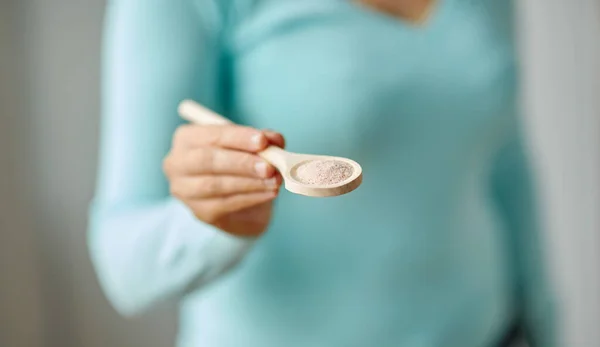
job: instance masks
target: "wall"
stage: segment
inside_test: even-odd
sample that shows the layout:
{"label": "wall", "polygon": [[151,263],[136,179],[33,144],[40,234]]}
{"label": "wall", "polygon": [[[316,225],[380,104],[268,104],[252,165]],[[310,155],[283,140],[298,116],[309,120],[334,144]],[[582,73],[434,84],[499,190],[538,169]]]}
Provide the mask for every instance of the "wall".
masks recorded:
{"label": "wall", "polygon": [[[80,347],[132,346],[161,347],[173,345],[176,321],[173,311],[154,312],[140,319],[128,321],[118,316],[107,303],[99,288],[88,257],[85,240],[87,206],[93,191],[95,169],[99,105],[98,94],[101,25],[105,2],[100,0],[71,1],[67,0],[1,0],[0,5],[2,32],[6,34],[0,52],[8,58],[3,65],[11,78],[0,80],[0,85],[6,96],[2,100],[1,152],[0,165],[15,168],[8,176],[2,169],[0,192],[1,233],[0,246],[0,304],[9,303],[10,311],[0,310],[1,337],[6,330],[6,344],[0,337],[0,346],[17,347]],[[13,197],[25,195],[28,199],[15,207]],[[26,336],[30,330],[38,333],[40,338]],[[4,326],[4,320],[10,320],[12,324]],[[19,74],[13,68],[19,65]]]}
{"label": "wall", "polygon": [[[163,347],[172,345],[176,321],[173,311],[158,311],[136,320],[126,320],[117,316],[104,299],[91,268],[85,248],[86,210],[93,188],[97,137],[99,60],[102,16],[105,3],[101,0],[0,0],[0,143],[0,263],[0,345],[24,347],[82,346],[86,347],[125,346]],[[521,3],[526,75],[527,107],[531,129],[544,185],[546,219],[556,278],[567,306],[564,314],[567,330],[565,347],[600,347],[600,330],[594,326],[600,319],[600,213],[600,39],[599,3],[593,0],[525,0]]]}
{"label": "wall", "polygon": [[562,317],[566,325],[565,347],[591,347],[600,346],[600,270],[600,26],[600,1],[592,0],[528,0],[522,2],[523,52],[525,56],[525,75],[528,113],[544,185],[546,218],[556,277],[565,307]]}
{"label": "wall", "polygon": [[14,3],[2,2],[0,6],[0,223],[0,346],[39,346],[43,338],[43,311],[41,307],[40,273],[34,229],[29,217],[27,206],[30,195],[28,189],[24,188],[28,169],[23,161],[19,160],[19,156],[28,151],[28,144],[17,135],[24,130],[23,123],[19,116],[23,114],[25,102],[24,94],[25,85],[21,77],[25,71],[25,65],[20,63],[25,56],[23,47],[17,40],[18,34],[15,17],[19,10]]}

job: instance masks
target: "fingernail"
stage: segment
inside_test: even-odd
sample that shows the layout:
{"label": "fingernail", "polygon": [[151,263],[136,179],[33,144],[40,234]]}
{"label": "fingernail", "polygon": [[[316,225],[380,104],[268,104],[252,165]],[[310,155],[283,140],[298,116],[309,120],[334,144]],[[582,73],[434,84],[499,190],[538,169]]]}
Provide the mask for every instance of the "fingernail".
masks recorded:
{"label": "fingernail", "polygon": [[261,133],[260,133],[252,136],[251,141],[255,146],[255,147],[260,148],[264,145],[264,135]]}
{"label": "fingernail", "polygon": [[266,180],[265,179],[265,184],[267,187],[268,188],[277,188],[278,186],[277,178],[274,177]]}
{"label": "fingernail", "polygon": [[255,170],[258,175],[262,177],[266,177],[268,173],[268,168],[266,163],[264,162],[259,162],[255,164]]}

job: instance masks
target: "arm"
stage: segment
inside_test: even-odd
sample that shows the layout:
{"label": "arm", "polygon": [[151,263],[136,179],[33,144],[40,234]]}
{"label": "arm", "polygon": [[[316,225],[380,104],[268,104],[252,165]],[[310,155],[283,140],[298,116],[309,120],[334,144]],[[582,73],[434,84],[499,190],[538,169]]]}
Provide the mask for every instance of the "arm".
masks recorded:
{"label": "arm", "polygon": [[162,171],[162,162],[170,147],[172,134],[180,122],[176,113],[178,103],[185,98],[194,99],[214,107],[217,99],[218,49],[214,32],[207,25],[215,5],[207,0],[204,5],[198,5],[199,1],[135,0],[112,0],[107,9],[103,64],[103,94],[99,173],[97,189],[91,210],[89,244],[92,259],[102,286],[113,305],[123,314],[136,313],[156,302],[181,295],[191,288],[205,283],[236,263],[251,245],[251,241],[231,236],[197,220],[184,204],[170,197],[167,182]]}
{"label": "arm", "polygon": [[532,347],[547,347],[558,346],[558,342],[555,329],[554,295],[552,285],[545,266],[546,261],[543,250],[544,245],[538,221],[535,199],[535,188],[528,162],[526,150],[519,131],[515,131],[513,137],[500,152],[493,173],[493,190],[499,209],[505,220],[510,233],[509,238],[515,269],[519,310],[519,320]]}

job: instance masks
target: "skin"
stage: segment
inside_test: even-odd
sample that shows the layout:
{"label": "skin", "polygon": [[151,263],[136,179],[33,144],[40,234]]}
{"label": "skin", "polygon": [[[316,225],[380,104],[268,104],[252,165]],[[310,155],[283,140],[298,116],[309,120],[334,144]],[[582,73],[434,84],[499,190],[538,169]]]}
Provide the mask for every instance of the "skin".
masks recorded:
{"label": "skin", "polygon": [[215,126],[184,125],[178,128],[174,135],[171,150],[164,160],[164,171],[169,181],[171,194],[187,205],[197,218],[226,232],[241,236],[258,236],[266,230],[272,214],[272,201],[277,197],[282,180],[275,168],[260,158],[257,154],[268,146],[273,145],[283,148],[285,144],[283,136],[276,132],[235,125]]}
{"label": "skin", "polygon": [[426,21],[431,8],[436,1],[437,0],[357,0],[360,2],[379,11],[384,12],[401,19],[416,23],[421,23]]}
{"label": "skin", "polygon": [[[282,180],[275,168],[260,158],[257,154],[271,144],[284,148],[285,142],[284,137],[276,132],[235,125],[217,126],[184,125],[178,128],[174,135],[171,150],[164,160],[164,171],[169,181],[171,194],[188,206],[198,219],[234,235],[255,237],[265,232],[271,219],[273,200],[277,197]],[[366,5],[408,21],[421,21],[435,0],[358,0]]]}

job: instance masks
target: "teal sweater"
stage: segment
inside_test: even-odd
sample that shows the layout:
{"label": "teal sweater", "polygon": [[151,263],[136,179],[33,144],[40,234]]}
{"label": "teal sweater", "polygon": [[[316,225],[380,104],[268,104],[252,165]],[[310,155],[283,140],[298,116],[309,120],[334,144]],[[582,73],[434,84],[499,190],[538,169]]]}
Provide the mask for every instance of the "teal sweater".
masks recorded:
{"label": "teal sweater", "polygon": [[[91,212],[89,242],[92,258],[107,296],[120,312],[129,316],[167,299],[181,303],[179,347],[392,347],[493,347],[512,323],[520,321],[537,346],[555,346],[551,289],[547,283],[518,119],[517,82],[510,0],[443,0],[422,29],[365,8],[349,0],[111,0],[107,10],[104,52],[101,146],[98,185]],[[364,169],[364,182],[356,192],[336,198],[309,198],[282,191],[268,232],[256,240],[233,237],[197,220],[184,205],[171,197],[160,165],[169,149],[173,132],[181,122],[176,112],[179,101],[192,98],[240,123],[283,132],[291,151],[345,156],[358,161]]]}

